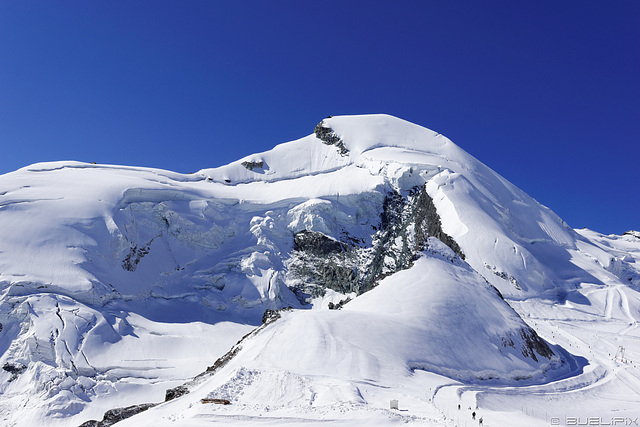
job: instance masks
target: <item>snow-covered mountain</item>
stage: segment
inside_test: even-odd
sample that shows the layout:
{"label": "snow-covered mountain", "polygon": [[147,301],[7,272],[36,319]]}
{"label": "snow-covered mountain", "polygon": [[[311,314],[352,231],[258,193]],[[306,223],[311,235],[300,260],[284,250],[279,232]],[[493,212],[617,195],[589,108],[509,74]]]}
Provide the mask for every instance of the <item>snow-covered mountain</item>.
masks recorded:
{"label": "snow-covered mountain", "polygon": [[[316,126],[313,134],[219,168],[186,175],[156,169],[64,162],[36,164],[0,177],[0,417],[6,425],[78,425],[110,411],[104,423],[135,414],[121,425],[195,425],[222,422],[310,424],[327,421],[366,425],[408,422],[449,426],[477,406],[488,425],[548,425],[550,418],[587,417],[631,417],[640,410],[640,373],[632,362],[640,350],[636,326],[640,313],[640,235],[606,236],[587,230],[572,230],[563,220],[441,135],[389,115],[328,117]],[[389,410],[389,400],[398,398],[402,410]],[[231,405],[200,403],[225,398]]]}

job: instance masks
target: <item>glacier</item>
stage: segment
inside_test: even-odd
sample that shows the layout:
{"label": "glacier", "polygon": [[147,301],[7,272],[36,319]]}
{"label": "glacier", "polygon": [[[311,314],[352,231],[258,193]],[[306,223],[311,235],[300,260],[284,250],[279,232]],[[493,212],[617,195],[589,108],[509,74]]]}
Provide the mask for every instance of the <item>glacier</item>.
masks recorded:
{"label": "glacier", "polygon": [[[79,425],[116,408],[139,406],[140,412],[117,425],[204,425],[212,422],[310,425],[329,421],[353,425],[409,423],[456,426],[475,407],[491,425],[549,425],[550,418],[634,416],[640,408],[640,373],[632,360],[639,352],[637,323],[640,313],[640,235],[606,236],[590,230],[574,230],[554,213],[440,134],[389,115],[331,116],[317,124],[312,134],[218,168],[185,174],[155,169],[65,161],[34,164],[0,177],[0,417],[5,425]],[[389,399],[399,399],[404,411],[389,410]],[[224,399],[231,405],[202,404],[201,400]],[[165,402],[167,391],[178,387],[181,393]],[[278,319],[262,323],[266,309]],[[615,356],[625,348],[626,360]]]}

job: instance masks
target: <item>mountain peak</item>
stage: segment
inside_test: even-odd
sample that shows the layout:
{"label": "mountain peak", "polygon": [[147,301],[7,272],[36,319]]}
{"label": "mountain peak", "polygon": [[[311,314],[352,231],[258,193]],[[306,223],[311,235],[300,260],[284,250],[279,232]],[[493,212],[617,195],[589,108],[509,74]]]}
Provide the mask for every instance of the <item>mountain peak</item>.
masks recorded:
{"label": "mountain peak", "polygon": [[333,116],[321,121],[325,126],[333,130],[338,137],[342,140],[351,153],[361,154],[372,149],[384,147],[395,147],[427,152],[434,152],[445,145],[447,140],[435,132],[423,127],[393,116],[385,114]]}
{"label": "mountain peak", "polygon": [[[199,390],[157,408],[181,413],[187,425],[195,413],[186,406],[206,411],[200,400],[230,400],[241,417],[261,406],[281,411],[343,418],[353,410],[379,411],[378,402],[399,396],[425,409],[425,387],[434,387],[430,400],[441,388],[457,406],[463,396],[470,405],[487,402],[480,394],[443,390],[452,383],[526,385],[579,376],[548,391],[588,389],[614,380],[611,357],[617,348],[592,341],[594,327],[612,345],[629,346],[629,355],[639,354],[635,318],[640,302],[633,288],[640,286],[640,241],[636,232],[607,237],[584,229],[579,235],[553,213],[440,134],[390,115],[332,116],[316,124],[312,134],[218,168],[188,175],[153,169],[65,162],[40,163],[0,177],[0,312],[0,389],[5,425],[73,424],[118,402],[143,403],[219,360],[179,391]],[[260,326],[265,310],[276,310],[294,307]],[[574,349],[598,366],[582,375],[585,360],[572,355]],[[500,408],[507,396],[499,391],[495,400]],[[157,425],[151,419],[135,425]],[[532,392],[521,388],[514,396]]]}
{"label": "mountain peak", "polygon": [[[331,116],[318,123],[314,129],[314,133],[301,139],[281,144],[268,151],[251,155],[225,166],[200,171],[212,181],[234,185],[258,181],[273,181],[332,172],[350,165],[367,168],[373,165],[367,160],[386,163],[402,163],[411,162],[410,157],[415,155],[430,156],[430,163],[440,164],[449,159],[461,159],[464,163],[472,158],[445,137],[428,129],[393,116],[382,114],[368,115]],[[441,161],[435,160],[439,156]]]}

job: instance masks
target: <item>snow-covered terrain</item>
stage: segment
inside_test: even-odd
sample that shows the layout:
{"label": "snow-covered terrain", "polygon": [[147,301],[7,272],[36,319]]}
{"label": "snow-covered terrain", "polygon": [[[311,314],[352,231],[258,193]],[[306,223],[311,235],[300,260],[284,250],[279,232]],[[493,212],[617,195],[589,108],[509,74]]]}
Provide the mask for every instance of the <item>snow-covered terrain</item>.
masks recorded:
{"label": "snow-covered terrain", "polygon": [[[79,425],[89,420],[101,420],[107,410],[132,407],[120,425],[300,424],[385,425],[408,423],[427,425],[477,425],[481,416],[485,425],[623,425],[640,417],[640,297],[640,232],[608,237],[589,230],[572,230],[563,220],[441,135],[389,115],[329,117],[316,126],[313,134],[219,168],[186,175],[156,169],[64,162],[35,164],[0,177],[0,419],[4,426]],[[390,409],[390,400],[398,400],[398,409]]]}

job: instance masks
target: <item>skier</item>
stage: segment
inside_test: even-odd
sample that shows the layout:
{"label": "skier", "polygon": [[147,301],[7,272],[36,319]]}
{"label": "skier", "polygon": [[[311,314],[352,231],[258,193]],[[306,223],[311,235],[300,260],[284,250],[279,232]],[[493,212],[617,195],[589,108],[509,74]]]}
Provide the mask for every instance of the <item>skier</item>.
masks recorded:
{"label": "skier", "polygon": [[480,417],[479,422],[479,426],[482,426],[483,424],[483,419],[484,418]]}
{"label": "skier", "polygon": [[475,420],[476,415],[475,411],[473,412],[472,413],[472,420]]}

